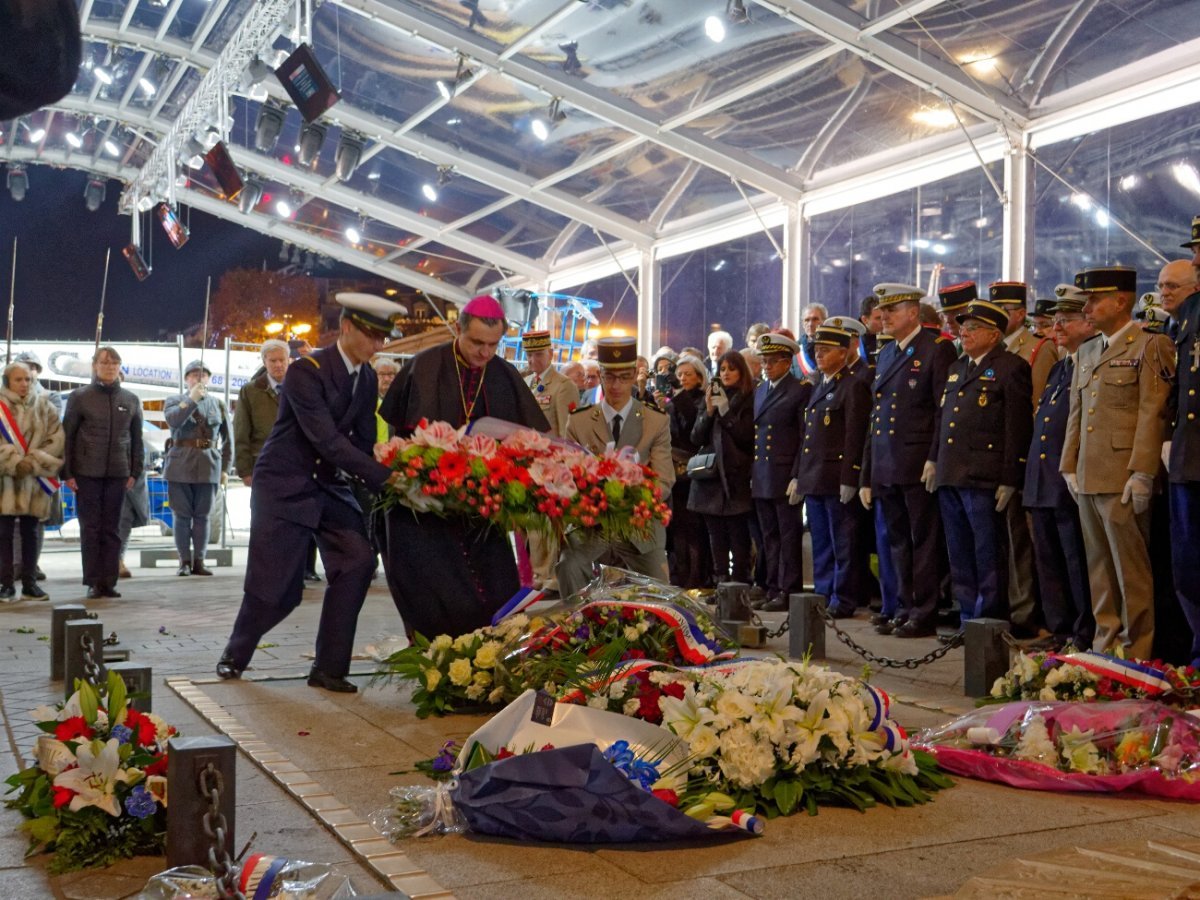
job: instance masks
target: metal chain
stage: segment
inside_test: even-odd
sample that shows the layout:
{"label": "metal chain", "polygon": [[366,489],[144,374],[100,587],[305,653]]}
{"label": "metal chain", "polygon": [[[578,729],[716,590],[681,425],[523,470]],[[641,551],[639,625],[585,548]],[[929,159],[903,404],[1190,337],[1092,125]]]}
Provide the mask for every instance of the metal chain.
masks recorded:
{"label": "metal chain", "polygon": [[898,660],[879,656],[859,644],[847,633],[838,627],[836,621],[826,608],[821,608],[821,615],[826,625],[832,628],[838,639],[853,651],[869,662],[885,668],[903,668],[913,670],[936,661],[964,643],[963,632],[956,632],[946,643],[923,656]]}
{"label": "metal chain", "polygon": [[246,900],[237,885],[239,870],[226,849],[226,834],[227,822],[220,810],[220,793],[224,787],[222,773],[210,762],[198,775],[198,786],[202,796],[206,797],[209,805],[202,817],[203,832],[210,842],[208,851],[209,869],[215,875],[219,896],[225,900]]}
{"label": "metal chain", "polygon": [[790,628],[790,611],[784,618],[783,622],[777,630],[773,631],[768,628],[756,611],[751,611],[751,621],[753,625],[764,628],[766,639],[772,639],[782,636],[788,632]]}
{"label": "metal chain", "polygon": [[93,686],[98,686],[101,677],[100,666],[94,661],[95,644],[91,636],[83,633],[80,637],[80,645],[83,652],[83,669],[85,682]]}

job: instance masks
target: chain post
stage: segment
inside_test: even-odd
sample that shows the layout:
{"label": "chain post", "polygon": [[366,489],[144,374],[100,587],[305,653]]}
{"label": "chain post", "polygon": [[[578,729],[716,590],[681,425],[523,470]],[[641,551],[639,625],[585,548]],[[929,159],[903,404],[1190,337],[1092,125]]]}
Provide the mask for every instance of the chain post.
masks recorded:
{"label": "chain post", "polygon": [[965,696],[978,697],[987,695],[996,679],[1004,675],[1009,667],[1010,622],[1002,620],[982,618],[967,620],[964,630],[965,647],[963,692]]}
{"label": "chain post", "polygon": [[167,868],[190,865],[197,865],[210,870],[218,880],[219,897],[241,897],[236,888],[238,870],[233,858],[235,824],[236,762],[236,745],[228,737],[172,737],[168,743],[168,794],[172,803],[167,825]]}
{"label": "chain post", "polygon": [[790,628],[789,641],[789,658],[800,659],[807,657],[816,660],[826,659],[825,632],[826,601],[824,596],[813,593],[796,593],[790,595],[790,607],[787,621],[795,625]]}
{"label": "chain post", "polygon": [[64,698],[68,698],[74,693],[76,680],[82,680],[97,684],[104,679],[104,671],[102,657],[103,627],[100,622],[83,619],[65,621],[63,626],[64,642]]}
{"label": "chain post", "polygon": [[98,614],[88,611],[83,604],[56,604],[51,609],[50,644],[50,656],[51,666],[50,677],[53,682],[64,679],[65,657],[64,626],[66,622],[81,619],[96,619]]}
{"label": "chain post", "polygon": [[152,668],[148,665],[126,661],[120,661],[107,665],[108,672],[117,672],[125,684],[128,693],[130,706],[142,713],[152,713]]}

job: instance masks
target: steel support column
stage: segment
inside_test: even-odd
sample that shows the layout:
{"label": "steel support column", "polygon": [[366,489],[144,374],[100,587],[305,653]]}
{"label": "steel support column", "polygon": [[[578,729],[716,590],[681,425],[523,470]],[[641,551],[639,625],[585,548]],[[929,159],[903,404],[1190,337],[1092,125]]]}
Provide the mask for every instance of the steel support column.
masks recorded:
{"label": "steel support column", "polygon": [[783,325],[799,335],[801,320],[801,312],[809,287],[810,244],[808,223],[803,215],[802,205],[798,203],[788,204],[787,218],[784,227],[784,251],[780,320]]}
{"label": "steel support column", "polygon": [[1006,280],[1027,281],[1034,277],[1033,229],[1034,224],[1033,201],[1033,161],[1028,152],[1028,138],[1023,133],[1004,158],[1005,199],[1003,217],[1003,249],[1002,274]]}
{"label": "steel support column", "polygon": [[638,323],[638,352],[649,359],[661,343],[661,264],[658,260],[656,252],[652,249],[641,253],[639,267],[637,319]]}

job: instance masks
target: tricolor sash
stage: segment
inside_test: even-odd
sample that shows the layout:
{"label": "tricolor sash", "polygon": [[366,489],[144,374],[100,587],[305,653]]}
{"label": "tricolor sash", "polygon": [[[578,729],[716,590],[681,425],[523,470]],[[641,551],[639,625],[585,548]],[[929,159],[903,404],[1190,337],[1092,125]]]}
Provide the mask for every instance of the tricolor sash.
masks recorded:
{"label": "tricolor sash", "polygon": [[1057,654],[1050,657],[1066,664],[1079,666],[1098,675],[1128,686],[1143,690],[1149,696],[1155,696],[1172,690],[1172,685],[1161,670],[1145,663],[1121,659],[1104,654],[1091,651],[1084,651],[1075,653],[1061,655]]}
{"label": "tricolor sash", "polygon": [[[20,447],[24,453],[28,454],[28,442],[18,427],[14,413],[6,403],[0,401],[0,436],[9,443]],[[60,485],[59,481],[52,477],[36,476],[35,480],[43,491],[48,495],[53,495],[58,489]]]}

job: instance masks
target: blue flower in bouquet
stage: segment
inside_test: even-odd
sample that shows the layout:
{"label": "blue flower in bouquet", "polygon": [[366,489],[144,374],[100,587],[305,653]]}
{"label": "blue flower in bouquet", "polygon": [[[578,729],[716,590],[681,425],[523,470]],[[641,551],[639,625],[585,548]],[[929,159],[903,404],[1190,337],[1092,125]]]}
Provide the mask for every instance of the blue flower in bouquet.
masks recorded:
{"label": "blue flower in bouquet", "polygon": [[137,785],[125,802],[126,811],[131,815],[139,819],[144,819],[154,814],[156,810],[156,801],[143,785]]}
{"label": "blue flower in bouquet", "polygon": [[587,640],[590,636],[590,627],[585,624],[576,629],[574,634],[575,638],[581,641]]}
{"label": "blue flower in bouquet", "polygon": [[438,754],[433,760],[431,766],[434,772],[442,773],[451,771],[455,764],[458,747],[457,743],[452,740],[445,743]]}
{"label": "blue flower in bouquet", "polygon": [[124,745],[129,743],[132,737],[133,732],[130,728],[122,724],[118,724],[111,729],[110,736],[118,741],[118,745]]}
{"label": "blue flower in bouquet", "polygon": [[616,768],[620,771],[631,781],[639,785],[643,790],[650,791],[653,785],[659,778],[658,765],[639,758],[635,755],[626,740],[617,740],[602,755]]}

